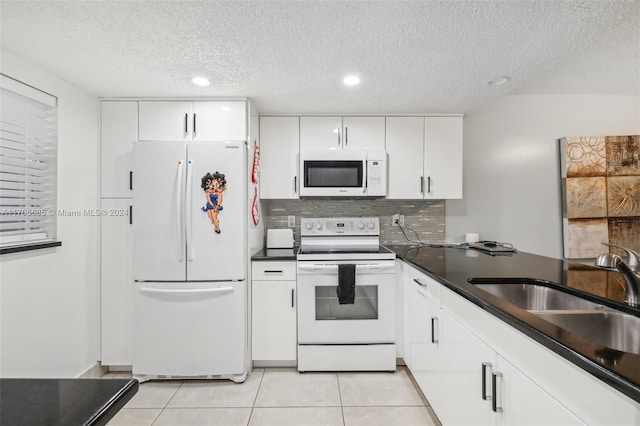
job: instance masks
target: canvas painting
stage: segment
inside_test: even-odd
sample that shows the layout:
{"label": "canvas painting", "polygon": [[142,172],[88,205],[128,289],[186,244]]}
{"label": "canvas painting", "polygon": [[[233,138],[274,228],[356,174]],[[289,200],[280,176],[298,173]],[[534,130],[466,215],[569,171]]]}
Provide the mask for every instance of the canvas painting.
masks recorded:
{"label": "canvas painting", "polygon": [[570,259],[593,258],[608,250],[601,242],[624,246],[640,252],[640,135],[631,136],[567,137],[561,139],[561,165],[563,208],[564,256]]}

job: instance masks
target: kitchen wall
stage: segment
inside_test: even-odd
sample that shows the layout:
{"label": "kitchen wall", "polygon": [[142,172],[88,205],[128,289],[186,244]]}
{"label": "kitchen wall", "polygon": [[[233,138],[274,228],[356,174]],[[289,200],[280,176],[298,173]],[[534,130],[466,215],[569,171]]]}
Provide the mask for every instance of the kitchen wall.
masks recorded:
{"label": "kitchen wall", "polygon": [[[391,226],[391,216],[396,213],[405,215],[405,227],[416,232],[419,240],[423,242],[440,243],[444,242],[445,234],[445,201],[399,200],[359,199],[309,198],[299,200],[263,200],[262,205],[267,228],[287,228],[287,220],[289,215],[294,215],[296,219],[296,225],[293,229],[295,242],[299,245],[300,237],[300,217],[348,217],[375,216],[379,217],[381,229],[380,239],[383,244],[409,244],[398,227]],[[415,241],[417,235],[407,229],[407,236]]]}
{"label": "kitchen wall", "polygon": [[[61,247],[0,256],[0,377],[76,377],[94,365],[99,357],[99,257],[98,246],[99,224],[98,217],[58,217],[58,239],[63,242]],[[98,121],[99,111],[97,98],[2,49],[0,69],[2,73],[48,92],[58,97],[59,138],[58,143],[58,209],[78,210],[98,208]]]}
{"label": "kitchen wall", "polygon": [[513,95],[500,98],[485,107],[465,116],[464,123],[464,164],[463,199],[446,201],[447,241],[460,242],[465,232],[479,232],[481,239],[509,242],[520,250],[558,258],[563,256],[562,244],[560,166],[559,138],[565,136],[592,136],[640,134],[640,98],[635,96],[574,95]]}

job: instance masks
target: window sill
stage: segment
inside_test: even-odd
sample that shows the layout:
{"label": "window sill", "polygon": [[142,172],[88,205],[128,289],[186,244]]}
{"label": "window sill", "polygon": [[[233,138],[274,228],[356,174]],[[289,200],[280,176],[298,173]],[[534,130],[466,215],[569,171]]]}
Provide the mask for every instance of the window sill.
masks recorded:
{"label": "window sill", "polygon": [[0,255],[28,251],[41,249],[61,246],[63,242],[59,241],[51,241],[53,242],[39,243],[26,245],[22,245],[10,247],[0,248]]}

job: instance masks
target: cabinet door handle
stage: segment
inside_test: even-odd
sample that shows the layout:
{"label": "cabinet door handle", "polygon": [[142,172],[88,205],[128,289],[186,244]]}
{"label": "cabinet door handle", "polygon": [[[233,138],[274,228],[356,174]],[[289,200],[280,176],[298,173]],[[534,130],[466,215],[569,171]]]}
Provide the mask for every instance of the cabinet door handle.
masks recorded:
{"label": "cabinet door handle", "polygon": [[501,372],[495,372],[497,373],[492,373],[492,410],[495,412],[501,413],[503,411],[503,407],[498,407],[497,399],[498,401],[497,392],[497,378],[500,377],[501,381],[503,376]]}
{"label": "cabinet door handle", "polygon": [[487,367],[491,372],[492,364],[489,362],[483,362],[482,365],[482,399],[484,400],[488,400],[493,399],[490,397],[492,396],[487,394],[486,389],[486,385],[487,377],[486,373],[487,371]]}
{"label": "cabinet door handle", "polygon": [[194,113],[193,118],[193,134],[195,135],[197,132],[197,126],[196,128],[197,122],[197,114]]}
{"label": "cabinet door handle", "polygon": [[295,297],[294,293],[294,289],[292,289],[291,292],[291,307],[294,308],[294,301]]}
{"label": "cabinet door handle", "polygon": [[423,194],[424,194],[424,178],[422,175],[420,178],[420,193]]}
{"label": "cabinet door handle", "polygon": [[432,317],[431,320],[431,342],[434,343],[439,343],[439,338],[436,338],[435,333],[436,335],[436,324],[438,320],[438,317]]}
{"label": "cabinet door handle", "polygon": [[418,278],[414,278],[413,281],[415,282],[419,285],[423,287],[427,287],[427,283],[425,283],[421,282]]}
{"label": "cabinet door handle", "polygon": [[132,225],[133,221],[133,215],[132,217],[133,211],[133,207],[131,204],[129,207],[129,224]]}
{"label": "cabinet door handle", "polygon": [[345,129],[345,146],[348,145],[348,127],[343,128]]}
{"label": "cabinet door handle", "polygon": [[185,113],[184,124],[184,131],[185,137],[188,133],[188,113]]}
{"label": "cabinet door handle", "polygon": [[341,143],[341,129],[342,128],[338,127],[338,133],[337,131],[338,135],[338,147]]}
{"label": "cabinet door handle", "polygon": [[427,193],[431,193],[431,177],[428,177],[427,180]]}
{"label": "cabinet door handle", "polygon": [[264,273],[283,273],[283,270],[264,270]]}
{"label": "cabinet door handle", "polygon": [[295,176],[293,180],[293,189],[295,195],[297,192],[297,176]]}
{"label": "cabinet door handle", "polygon": [[129,173],[129,188],[130,190],[134,189],[132,188],[133,184],[132,179],[133,172],[131,170]]}

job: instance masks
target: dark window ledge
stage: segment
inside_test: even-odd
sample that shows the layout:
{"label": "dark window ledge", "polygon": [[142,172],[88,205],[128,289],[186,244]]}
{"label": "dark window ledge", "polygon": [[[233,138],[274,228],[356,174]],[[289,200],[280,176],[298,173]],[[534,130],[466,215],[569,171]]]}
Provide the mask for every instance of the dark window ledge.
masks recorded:
{"label": "dark window ledge", "polygon": [[0,251],[0,255],[20,252],[48,248],[61,246],[63,242],[59,241],[53,241],[51,242],[41,243],[17,246],[1,248]]}

